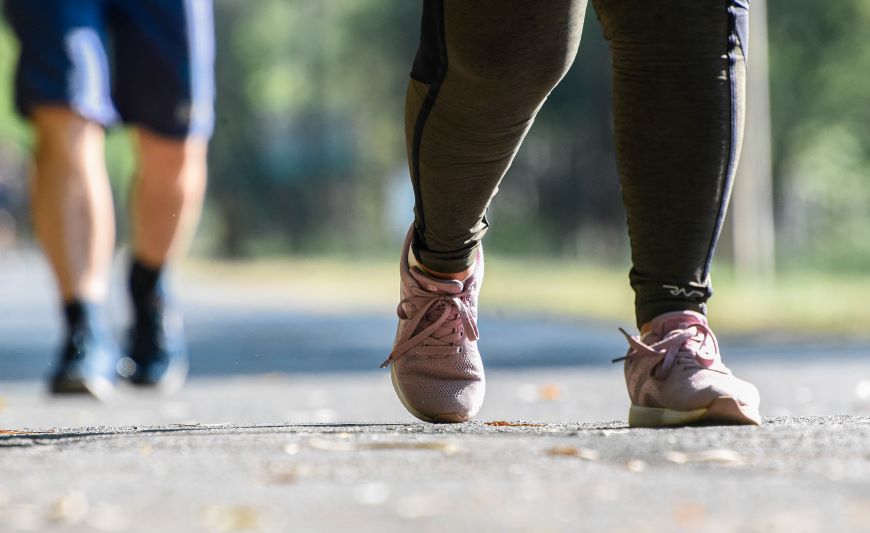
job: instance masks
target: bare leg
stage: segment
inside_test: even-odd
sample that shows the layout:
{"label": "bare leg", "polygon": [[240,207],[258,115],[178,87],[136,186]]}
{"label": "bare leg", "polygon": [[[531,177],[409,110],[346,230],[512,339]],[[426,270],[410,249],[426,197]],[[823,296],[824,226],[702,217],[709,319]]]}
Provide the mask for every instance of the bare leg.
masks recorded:
{"label": "bare leg", "polygon": [[206,184],[206,164],[207,142],[201,138],[174,139],[157,135],[138,128],[136,135],[139,152],[139,170],[134,185],[131,209],[133,228],[133,247],[135,258],[151,267],[160,267],[174,254],[184,254],[200,215]]}
{"label": "bare leg", "polygon": [[35,170],[32,185],[32,205],[36,233],[44,249],[55,275],[64,301],[82,300],[96,303],[105,299],[114,240],[114,216],[110,186],[104,162],[104,132],[101,126],[87,120],[65,108],[55,107],[40,107],[33,112],[33,120],[36,130]]}
{"label": "bare leg", "polygon": [[182,385],[187,373],[188,364],[180,314],[169,304],[162,280],[163,267],[170,258],[184,253],[200,215],[206,181],[206,163],[207,141],[199,136],[180,139],[161,136],[139,128],[137,135],[140,160],[131,203],[134,260],[130,272],[130,289],[135,317],[130,346],[128,369],[121,371],[132,383],[145,386],[158,386],[166,390],[175,390]]}
{"label": "bare leg", "polygon": [[36,132],[36,158],[32,198],[35,228],[56,277],[64,305],[67,327],[67,337],[62,349],[60,361],[51,378],[51,390],[56,393],[89,393],[102,398],[112,390],[117,356],[98,308],[106,296],[114,239],[114,215],[110,188],[104,161],[104,132],[101,126],[61,107],[39,107],[32,114]]}

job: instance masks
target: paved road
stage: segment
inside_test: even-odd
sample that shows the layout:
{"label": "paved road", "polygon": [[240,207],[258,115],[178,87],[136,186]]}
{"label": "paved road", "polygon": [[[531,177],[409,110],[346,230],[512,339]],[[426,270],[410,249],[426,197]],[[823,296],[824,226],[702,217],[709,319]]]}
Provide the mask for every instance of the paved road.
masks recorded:
{"label": "paved road", "polygon": [[488,366],[488,398],[477,423],[451,426],[418,425],[402,408],[392,393],[387,372],[374,369],[387,352],[394,319],[388,313],[313,315],[296,308],[248,303],[240,310],[214,304],[216,287],[185,283],[195,376],[183,392],[169,399],[122,388],[110,403],[52,400],[44,395],[40,379],[48,369],[57,335],[47,274],[37,262],[5,264],[0,309],[0,423],[8,432],[0,434],[0,531],[313,531],[318,530],[419,531],[870,531],[870,349],[859,343],[764,344],[725,338],[730,367],[763,390],[763,428],[699,428],[672,430],[628,430],[624,424],[627,406],[620,369],[607,361],[625,350],[613,324],[526,321],[489,316],[480,320]]}
{"label": "paved road", "polygon": [[7,435],[0,438],[4,490],[0,518],[3,530],[58,531],[676,531],[870,531],[870,417],[770,418],[762,428],[699,428],[662,431],[626,429],[621,422],[567,423],[512,427],[474,423],[447,427],[424,424],[176,425],[81,428],[34,435]]}

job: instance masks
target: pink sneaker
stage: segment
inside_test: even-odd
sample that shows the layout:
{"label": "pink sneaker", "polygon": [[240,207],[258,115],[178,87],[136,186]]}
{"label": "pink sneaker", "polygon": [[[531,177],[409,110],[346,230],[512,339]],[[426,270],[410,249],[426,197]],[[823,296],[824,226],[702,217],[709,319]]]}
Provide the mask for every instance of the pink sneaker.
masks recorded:
{"label": "pink sneaker", "polygon": [[409,231],[402,252],[400,268],[401,290],[401,301],[397,309],[399,323],[393,350],[381,367],[392,365],[392,382],[400,400],[412,415],[429,422],[464,422],[476,415],[482,404],[485,392],[485,379],[482,361],[477,347],[478,331],[476,323],[478,295],[483,278],[484,264],[482,251],[478,252],[475,269],[465,281],[434,279],[418,268],[409,266],[408,257],[412,235]]}
{"label": "pink sneaker", "polygon": [[697,424],[761,424],[761,419],[758,410],[760,399],[756,387],[735,377],[722,362],[715,336],[709,327],[705,316],[691,311],[679,311],[662,314],[652,321],[650,332],[640,338],[631,336],[622,329],[630,345],[627,355],[614,361],[625,360],[624,372],[631,403],[629,425],[633,427],[655,427]]}

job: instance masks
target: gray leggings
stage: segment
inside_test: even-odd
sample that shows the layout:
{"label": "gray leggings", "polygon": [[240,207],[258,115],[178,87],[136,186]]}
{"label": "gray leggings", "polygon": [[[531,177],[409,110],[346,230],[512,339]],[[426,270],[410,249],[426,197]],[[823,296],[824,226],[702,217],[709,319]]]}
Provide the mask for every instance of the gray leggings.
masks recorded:
{"label": "gray leggings", "polygon": [[[708,272],[725,213],[741,141],[743,123],[746,34],[748,0],[592,0],[611,48],[613,67],[615,144],[632,250],[631,284],[636,294],[637,322],[642,324],[663,312],[688,309],[703,312],[712,290]],[[416,198],[414,251],[419,261],[433,270],[448,273],[467,269],[488,226],[486,211],[541,105],[571,65],[578,49],[586,4],[586,0],[425,0],[420,45],[413,67],[406,102],[406,136],[410,168]]]}

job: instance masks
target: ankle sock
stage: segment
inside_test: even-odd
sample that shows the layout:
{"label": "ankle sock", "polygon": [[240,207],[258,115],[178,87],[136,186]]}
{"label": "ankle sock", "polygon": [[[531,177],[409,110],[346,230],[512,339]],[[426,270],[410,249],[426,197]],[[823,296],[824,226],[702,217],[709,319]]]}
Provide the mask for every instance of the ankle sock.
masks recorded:
{"label": "ankle sock", "polygon": [[97,304],[78,299],[74,299],[69,301],[64,302],[63,309],[68,331],[70,333],[81,330],[85,328],[93,328],[97,323],[100,310]]}
{"label": "ankle sock", "polygon": [[161,266],[155,268],[144,264],[139,259],[134,259],[131,265],[129,280],[129,287],[134,309],[138,312],[141,310],[148,310],[158,303],[163,296],[162,292],[162,281],[163,267]]}
{"label": "ankle sock", "polygon": [[[428,276],[437,279],[453,279],[447,277],[437,276],[433,274],[424,266],[419,262],[414,253],[412,248],[409,248],[408,255],[408,262],[410,269],[415,267],[424,273]],[[473,273],[476,262],[471,265],[468,275],[464,278],[457,280],[458,281],[464,281],[471,277],[472,272]]]}

